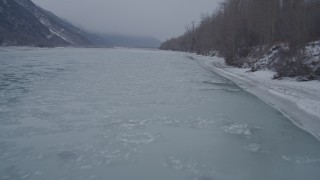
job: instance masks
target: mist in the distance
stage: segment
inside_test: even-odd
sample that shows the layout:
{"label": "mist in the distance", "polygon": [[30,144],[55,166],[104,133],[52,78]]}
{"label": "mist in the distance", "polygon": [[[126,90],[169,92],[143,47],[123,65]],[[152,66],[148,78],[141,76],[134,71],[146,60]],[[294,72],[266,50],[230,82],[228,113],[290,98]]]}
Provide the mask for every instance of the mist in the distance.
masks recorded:
{"label": "mist in the distance", "polygon": [[155,37],[161,40],[165,40],[183,33],[186,24],[196,21],[200,19],[201,14],[212,13],[218,6],[219,0],[53,0],[33,0],[34,3],[48,10],[82,28],[91,31],[101,33],[112,33],[132,35],[151,36]]}

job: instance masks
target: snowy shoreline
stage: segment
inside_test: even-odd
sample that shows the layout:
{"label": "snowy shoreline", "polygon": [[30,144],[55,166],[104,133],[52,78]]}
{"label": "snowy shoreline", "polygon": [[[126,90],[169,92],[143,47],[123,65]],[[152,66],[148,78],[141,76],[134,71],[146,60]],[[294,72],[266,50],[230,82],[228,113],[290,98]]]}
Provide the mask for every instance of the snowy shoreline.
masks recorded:
{"label": "snowy shoreline", "polygon": [[199,64],[205,68],[210,70],[232,81],[248,92],[256,96],[273,107],[278,110],[300,128],[310,133],[320,141],[320,81],[297,82],[297,81],[291,79],[275,80],[272,79],[275,73],[271,71],[265,71],[249,72],[250,69],[244,69],[227,66],[222,58],[214,57],[210,57],[192,54],[188,54],[186,55],[198,61]]}

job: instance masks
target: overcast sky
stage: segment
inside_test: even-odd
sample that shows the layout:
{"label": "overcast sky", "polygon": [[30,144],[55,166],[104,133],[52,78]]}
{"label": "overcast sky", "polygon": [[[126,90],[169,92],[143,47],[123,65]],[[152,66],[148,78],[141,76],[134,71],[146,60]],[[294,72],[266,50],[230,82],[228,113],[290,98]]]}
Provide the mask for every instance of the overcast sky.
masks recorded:
{"label": "overcast sky", "polygon": [[156,37],[162,41],[172,37],[177,36],[183,33],[186,25],[191,23],[193,21],[200,21],[201,14],[212,13],[218,7],[218,3],[222,0],[33,0],[33,2],[78,26],[94,32],[113,33],[131,35],[143,35]]}

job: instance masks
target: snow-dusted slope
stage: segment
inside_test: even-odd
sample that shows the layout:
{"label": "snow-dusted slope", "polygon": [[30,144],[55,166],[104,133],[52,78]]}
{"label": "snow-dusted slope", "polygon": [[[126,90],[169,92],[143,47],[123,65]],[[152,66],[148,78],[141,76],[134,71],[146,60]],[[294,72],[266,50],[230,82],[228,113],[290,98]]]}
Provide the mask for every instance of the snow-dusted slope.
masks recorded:
{"label": "snow-dusted slope", "polygon": [[320,41],[309,42],[305,47],[304,50],[299,53],[294,55],[290,55],[289,49],[288,45],[283,43],[277,44],[270,48],[262,57],[258,57],[257,61],[254,57],[249,56],[247,59],[248,63],[244,67],[251,67],[255,70],[264,70],[269,69],[278,72],[277,77],[296,76],[300,76],[300,79],[304,79],[306,80],[311,79],[320,78]]}
{"label": "snow-dusted slope", "polygon": [[310,67],[317,73],[320,75],[320,41],[316,41],[314,42],[308,43],[305,49],[307,57],[309,57],[306,61],[306,62],[308,65]]}
{"label": "snow-dusted slope", "polygon": [[91,46],[91,42],[81,35],[78,30],[73,29],[65,25],[64,21],[59,18],[52,13],[45,10],[37,6],[30,0],[0,0],[0,46],[42,46],[46,47],[59,46]]}
{"label": "snow-dusted slope", "polygon": [[69,44],[59,37],[52,35],[48,28],[41,23],[33,14],[20,5],[14,1],[0,0],[0,46],[64,46]]}
{"label": "snow-dusted slope", "polygon": [[52,34],[59,37],[65,41],[72,45],[90,45],[91,43],[85,38],[78,33],[71,30],[66,27],[61,23],[57,21],[58,17],[57,18],[54,14],[44,10],[33,3],[32,1],[28,0],[14,0],[29,11],[45,26],[49,29]]}
{"label": "snow-dusted slope", "polygon": [[236,68],[225,65],[223,58],[200,56],[191,54],[193,58],[198,60],[201,65],[233,81],[249,92],[257,96],[277,109],[290,119],[294,123],[312,134],[320,140],[320,81],[317,80],[313,81],[301,82],[291,79],[273,80],[272,78],[276,73],[269,70],[250,72],[250,68],[239,69],[241,68]]}

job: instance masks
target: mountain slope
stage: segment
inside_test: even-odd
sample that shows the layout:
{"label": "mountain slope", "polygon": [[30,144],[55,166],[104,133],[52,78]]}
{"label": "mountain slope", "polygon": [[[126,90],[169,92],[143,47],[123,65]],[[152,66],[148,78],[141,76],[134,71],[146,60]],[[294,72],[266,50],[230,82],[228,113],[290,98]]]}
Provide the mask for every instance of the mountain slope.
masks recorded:
{"label": "mountain slope", "polygon": [[56,35],[57,36],[58,36],[67,42],[72,45],[87,45],[91,44],[90,42],[76,31],[73,31],[66,26],[65,25],[64,21],[59,18],[52,13],[41,8],[34,4],[32,1],[28,0],[15,0],[17,3],[24,7],[29,11],[44,25],[49,29],[51,33]]}
{"label": "mountain slope", "polygon": [[52,13],[41,8],[37,6],[30,0],[0,0],[0,45],[5,46],[46,46],[44,47],[53,46],[90,46],[93,44],[88,40],[76,30],[68,27],[64,21],[59,18]]}
{"label": "mountain slope", "polygon": [[160,46],[161,42],[155,38],[150,37],[108,34],[102,34],[88,33],[55,15],[55,14],[40,7],[35,4],[30,0],[0,0],[0,46],[34,46],[47,47],[66,46],[95,47],[115,47],[150,48],[157,48]]}
{"label": "mountain slope", "polygon": [[40,23],[34,15],[14,1],[10,0],[0,0],[0,45],[7,46],[21,45],[26,46],[51,46],[55,45],[60,46],[68,45],[69,44],[60,38],[53,35],[52,34],[47,27]]}
{"label": "mountain slope", "polygon": [[[44,13],[51,18],[67,29],[77,33],[82,36],[88,40],[96,47],[111,47],[111,44],[107,41],[103,39],[99,36],[93,33],[90,33],[83,30],[75,26],[66,20],[60,18],[55,15],[55,14],[40,7],[37,7],[41,9],[43,13]],[[15,0],[18,1],[26,1],[24,0]]]}

